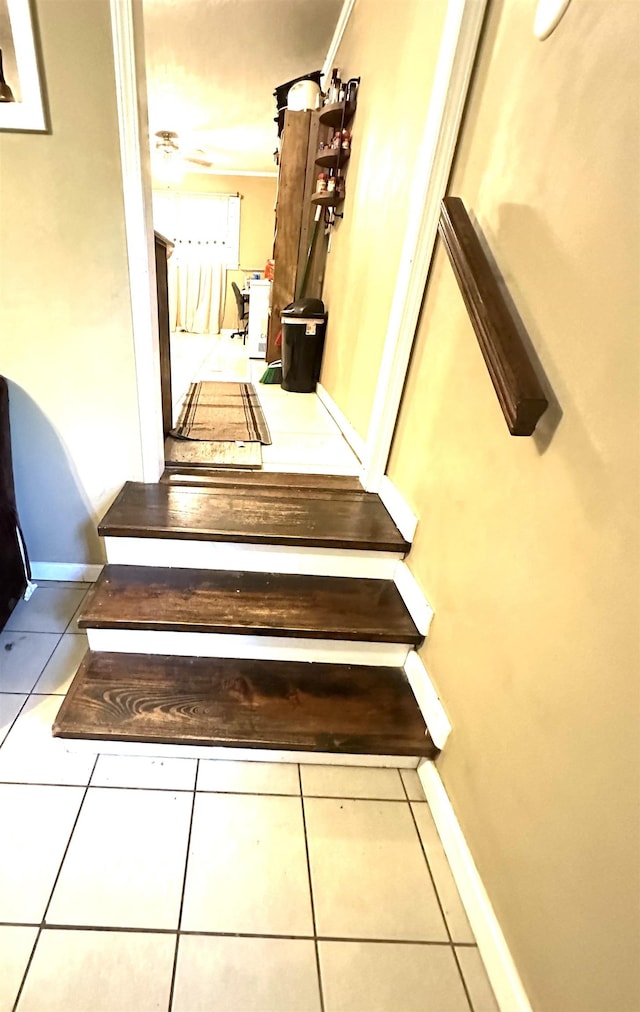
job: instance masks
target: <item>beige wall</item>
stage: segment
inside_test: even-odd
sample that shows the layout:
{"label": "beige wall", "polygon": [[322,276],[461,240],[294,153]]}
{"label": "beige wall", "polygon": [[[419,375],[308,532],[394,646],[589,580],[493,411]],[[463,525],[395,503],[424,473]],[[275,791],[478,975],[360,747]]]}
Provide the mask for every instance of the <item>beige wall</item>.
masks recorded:
{"label": "beige wall", "polygon": [[438,766],[535,1009],[547,1012],[620,1012],[640,1008],[638,951],[639,651],[639,474],[640,248],[639,70],[640,6],[636,3],[574,3],[554,35],[542,44],[531,35],[532,3],[513,0],[493,5],[450,192],[463,197],[493,252],[557,400],[533,438],[510,438],[445,254],[439,251],[431,278],[389,468],[391,478],[421,518],[409,563],[436,612],[423,657],[455,729]]}
{"label": "beige wall", "polygon": [[[178,189],[185,192],[202,193],[241,193],[240,230],[240,270],[227,272],[227,288],[223,321],[223,328],[235,328],[237,324],[237,312],[231,282],[235,281],[242,289],[247,271],[264,270],[267,260],[272,257],[275,219],[274,210],[277,178],[228,175],[224,176],[201,173],[189,173],[184,178]],[[153,185],[159,186],[156,180]]]}
{"label": "beige wall", "polygon": [[352,156],[348,165],[343,219],[335,229],[329,253],[323,295],[329,314],[321,381],[360,436],[366,438],[408,214],[410,191],[418,148],[424,127],[447,0],[357,0],[335,62],[343,79],[362,77],[354,123]]}
{"label": "beige wall", "polygon": [[140,478],[141,463],[123,211],[109,6],[107,0],[38,0],[37,13],[42,40],[44,75],[50,108],[51,134],[0,134],[0,371],[10,379],[12,429],[18,504],[31,559],[52,562],[100,562],[103,555],[94,524],[125,478]]}

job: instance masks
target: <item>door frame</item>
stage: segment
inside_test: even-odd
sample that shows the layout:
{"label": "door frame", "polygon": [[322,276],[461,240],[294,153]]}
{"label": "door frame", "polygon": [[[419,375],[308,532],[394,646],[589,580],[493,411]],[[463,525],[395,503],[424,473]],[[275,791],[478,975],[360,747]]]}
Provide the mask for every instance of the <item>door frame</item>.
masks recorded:
{"label": "door frame", "polygon": [[436,243],[441,201],[446,192],[486,10],[487,0],[449,0],[427,114],[413,178],[408,218],[365,445],[361,482],[368,491],[379,491],[385,475],[429,271]]}
{"label": "door frame", "polygon": [[148,125],[145,112],[141,114],[139,99],[140,61],[143,57],[142,14],[142,0],[110,0],[118,122],[119,126],[125,227],[130,285],[130,294],[142,464],[141,469],[142,482],[156,483],[164,470],[164,445],[154,240],[152,212],[150,157],[146,140]]}
{"label": "door frame", "polygon": [[[446,191],[488,0],[449,0],[431,96],[412,184],[409,212],[362,463],[361,482],[368,491],[378,491],[384,479],[426,283],[436,241],[440,203]],[[144,78],[135,59],[142,60],[142,0],[110,0],[120,141],[139,412],[143,482],[157,482],[164,467],[160,386],[160,372],[149,161],[146,140],[148,125],[139,114],[138,85]],[[345,0],[326,63],[332,63],[356,0]]]}

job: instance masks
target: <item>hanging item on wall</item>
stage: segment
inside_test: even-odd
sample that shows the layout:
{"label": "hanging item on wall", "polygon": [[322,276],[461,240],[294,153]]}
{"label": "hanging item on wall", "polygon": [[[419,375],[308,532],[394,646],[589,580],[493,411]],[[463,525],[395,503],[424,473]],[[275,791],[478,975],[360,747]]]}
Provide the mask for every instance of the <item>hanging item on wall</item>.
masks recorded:
{"label": "hanging item on wall", "polygon": [[47,130],[41,89],[40,74],[36,54],[31,7],[28,0],[4,0],[0,5],[0,40],[2,47],[0,51],[0,130],[43,132]]}

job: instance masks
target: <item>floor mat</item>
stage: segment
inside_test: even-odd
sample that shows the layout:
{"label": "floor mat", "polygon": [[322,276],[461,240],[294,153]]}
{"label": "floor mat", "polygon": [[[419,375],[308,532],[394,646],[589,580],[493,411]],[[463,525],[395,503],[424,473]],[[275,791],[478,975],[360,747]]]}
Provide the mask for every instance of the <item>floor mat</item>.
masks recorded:
{"label": "floor mat", "polygon": [[249,383],[203,381],[191,383],[176,425],[170,435],[179,440],[219,441],[232,442],[256,442],[268,445],[272,442],[268,426],[254,387]]}
{"label": "floor mat", "polygon": [[257,442],[238,443],[230,441],[213,441],[178,439],[168,437],[165,441],[165,463],[167,467],[210,468],[229,468],[260,469],[262,465],[261,445]]}

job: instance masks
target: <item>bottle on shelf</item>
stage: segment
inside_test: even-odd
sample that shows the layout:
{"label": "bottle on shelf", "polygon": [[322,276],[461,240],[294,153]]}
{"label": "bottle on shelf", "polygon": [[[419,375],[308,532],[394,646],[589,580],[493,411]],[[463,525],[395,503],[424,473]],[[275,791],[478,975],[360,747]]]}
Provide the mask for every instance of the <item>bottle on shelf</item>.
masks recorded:
{"label": "bottle on shelf", "polygon": [[318,194],[323,193],[327,191],[327,176],[323,171],[317,176],[316,187],[316,193]]}
{"label": "bottle on shelf", "polygon": [[326,189],[327,193],[332,193],[336,191],[336,174],[334,169],[330,169],[327,181]]}
{"label": "bottle on shelf", "polygon": [[331,105],[337,103],[339,100],[339,94],[342,83],[339,77],[337,68],[334,68],[332,72],[332,78],[327,93],[327,104]]}

